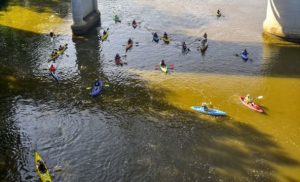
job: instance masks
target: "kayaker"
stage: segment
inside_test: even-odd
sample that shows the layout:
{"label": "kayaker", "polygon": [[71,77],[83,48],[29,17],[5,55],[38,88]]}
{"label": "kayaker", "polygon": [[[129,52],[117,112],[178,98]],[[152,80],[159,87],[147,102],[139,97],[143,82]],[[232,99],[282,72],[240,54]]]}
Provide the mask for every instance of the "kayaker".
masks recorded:
{"label": "kayaker", "polygon": [[49,69],[49,71],[54,73],[56,70],[55,66],[52,64]]}
{"label": "kayaker", "polygon": [[205,32],[203,36],[206,40],[207,38],[207,33]]}
{"label": "kayaker", "polygon": [[160,64],[161,66],[162,67],[166,67],[165,61],[163,59]]}
{"label": "kayaker", "polygon": [[136,20],[133,20],[132,23],[132,25],[136,25],[137,24]]}
{"label": "kayaker", "polygon": [[246,49],[245,48],[244,51],[241,53],[246,56],[248,55],[248,53]]}
{"label": "kayaker", "polygon": [[221,13],[219,9],[217,11],[217,16],[221,16]]}
{"label": "kayaker", "polygon": [[56,51],[52,51],[51,56],[51,57],[55,57],[57,54],[57,52]]}
{"label": "kayaker", "polygon": [[166,39],[168,39],[168,35],[165,31],[163,37]]}
{"label": "kayaker", "polygon": [[50,37],[54,37],[55,36],[53,32],[50,32],[50,35],[49,33]]}
{"label": "kayaker", "polygon": [[115,57],[115,64],[117,65],[121,65],[122,66],[123,65],[120,55],[117,53]]}
{"label": "kayaker", "polygon": [[204,110],[204,111],[208,111],[209,110],[206,103],[204,102],[203,101],[202,106]]}
{"label": "kayaker", "polygon": [[46,167],[44,163],[42,161],[38,160],[37,163],[38,161],[38,170],[42,173],[46,173],[47,171]]}
{"label": "kayaker", "polygon": [[96,80],[95,82],[95,86],[100,86],[99,80]]}
{"label": "kayaker", "polygon": [[158,34],[155,32],[153,35],[153,36],[156,40],[158,38]]}
{"label": "kayaker", "polygon": [[182,44],[182,50],[185,52],[187,49],[186,43],[184,41]]}
{"label": "kayaker", "polygon": [[129,38],[128,41],[128,45],[133,44],[133,42],[131,38]]}
{"label": "kayaker", "polygon": [[60,45],[59,48],[59,50],[63,50],[64,48],[64,46]]}
{"label": "kayaker", "polygon": [[248,104],[253,102],[253,98],[250,97],[250,94],[247,94],[244,99],[244,101]]}
{"label": "kayaker", "polygon": [[103,32],[103,36],[105,36],[107,33],[105,29]]}

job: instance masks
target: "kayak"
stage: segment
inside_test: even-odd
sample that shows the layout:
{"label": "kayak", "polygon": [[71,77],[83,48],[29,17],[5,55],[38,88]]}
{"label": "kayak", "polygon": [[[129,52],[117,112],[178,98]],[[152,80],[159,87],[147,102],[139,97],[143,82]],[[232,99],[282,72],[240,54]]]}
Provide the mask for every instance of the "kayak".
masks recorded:
{"label": "kayak", "polygon": [[55,79],[53,80],[59,81],[59,79],[58,75],[54,72],[50,72],[50,75]]}
{"label": "kayak", "polygon": [[161,39],[167,44],[171,43],[170,42],[170,38],[166,38],[162,36]]}
{"label": "kayak", "polygon": [[108,30],[106,34],[101,36],[101,41],[106,41],[109,35],[109,34]]}
{"label": "kayak", "polygon": [[200,106],[193,106],[191,107],[192,109],[205,114],[216,116],[226,116],[226,113],[222,111],[215,109],[209,109],[206,111],[205,112],[204,107]]}
{"label": "kayak", "polygon": [[242,53],[240,55],[243,60],[246,61],[248,60],[248,56]]}
{"label": "kayak", "polygon": [[[48,168],[47,168],[45,163],[37,151],[35,151],[34,154],[34,159],[37,172],[42,182],[52,182],[51,177],[49,173],[49,172]],[[44,164],[46,172],[43,173],[43,172],[39,170],[39,168],[38,161],[39,161]]]}
{"label": "kayak", "polygon": [[57,58],[62,54],[65,53],[63,52],[67,49],[67,45],[66,43],[63,47],[63,49],[61,50],[56,51],[56,54],[53,56],[49,56],[51,57],[47,60],[50,61],[55,60]]}
{"label": "kayak", "polygon": [[129,44],[127,44],[126,48],[126,52],[133,47],[133,43]]}
{"label": "kayak", "polygon": [[153,41],[157,43],[159,42],[159,37],[154,37],[153,35]]}
{"label": "kayak", "polygon": [[119,23],[117,22],[121,23],[121,22],[120,18],[116,15],[115,14],[114,19],[115,23]]}
{"label": "kayak", "polygon": [[96,82],[95,80],[94,86],[93,84],[92,90],[90,94],[91,96],[95,97],[101,94],[102,89],[103,85],[103,81],[99,80],[97,80]]}
{"label": "kayak", "polygon": [[[205,52],[208,47],[208,43],[207,39],[202,39],[201,42],[200,46],[200,50],[203,54]],[[205,40],[206,40],[206,41],[205,42]]]}
{"label": "kayak", "polygon": [[169,68],[167,67],[169,66],[161,66],[160,64],[160,68],[162,72],[167,73],[168,73]]}
{"label": "kayak", "polygon": [[249,108],[256,111],[261,113],[264,112],[262,108],[257,104],[253,102],[247,104],[244,100],[246,98],[242,96],[240,96],[240,99],[243,104]]}

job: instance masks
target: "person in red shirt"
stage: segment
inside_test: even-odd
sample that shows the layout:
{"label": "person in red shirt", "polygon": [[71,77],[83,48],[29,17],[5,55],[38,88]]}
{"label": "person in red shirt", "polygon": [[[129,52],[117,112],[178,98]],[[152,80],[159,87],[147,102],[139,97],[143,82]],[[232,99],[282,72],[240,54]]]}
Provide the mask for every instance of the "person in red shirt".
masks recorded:
{"label": "person in red shirt", "polygon": [[52,64],[49,69],[50,72],[55,72],[56,70],[55,66]]}

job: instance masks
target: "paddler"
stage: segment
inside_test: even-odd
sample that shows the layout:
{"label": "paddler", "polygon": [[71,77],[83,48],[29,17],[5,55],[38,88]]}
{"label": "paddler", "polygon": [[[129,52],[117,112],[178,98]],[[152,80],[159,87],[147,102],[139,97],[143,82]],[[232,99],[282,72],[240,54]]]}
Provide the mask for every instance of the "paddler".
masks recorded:
{"label": "paddler", "polygon": [[52,63],[49,69],[49,71],[55,73],[56,69],[54,65]]}
{"label": "paddler", "polygon": [[133,26],[135,27],[137,24],[136,20],[133,20],[132,23]]}
{"label": "paddler", "polygon": [[120,55],[117,53],[115,57],[115,64],[117,65],[121,65],[122,66],[123,65]]}
{"label": "paddler", "polygon": [[183,52],[187,51],[187,46],[185,42],[182,43],[182,48]]}
{"label": "paddler", "polygon": [[166,65],[164,60],[162,60],[160,64],[161,67],[166,67]]}
{"label": "paddler", "polygon": [[219,9],[217,11],[217,16],[221,16],[221,13]]}
{"label": "paddler", "polygon": [[246,49],[245,48],[244,51],[241,53],[246,56],[248,55],[248,53]]}
{"label": "paddler", "polygon": [[128,43],[128,45],[133,44],[133,42],[131,38],[129,38],[128,41],[127,45]]}
{"label": "paddler", "polygon": [[168,35],[165,31],[163,37],[163,38],[168,39]]}
{"label": "paddler", "polygon": [[47,172],[47,170],[45,164],[41,161],[39,160],[37,161],[38,165],[38,169],[42,174],[43,172],[43,174]]}
{"label": "paddler", "polygon": [[248,104],[253,102],[253,98],[249,96],[251,95],[249,94],[247,94],[244,99],[244,101]]}
{"label": "paddler", "polygon": [[204,102],[203,101],[202,106],[204,110],[204,111],[208,111],[209,110],[206,103]]}

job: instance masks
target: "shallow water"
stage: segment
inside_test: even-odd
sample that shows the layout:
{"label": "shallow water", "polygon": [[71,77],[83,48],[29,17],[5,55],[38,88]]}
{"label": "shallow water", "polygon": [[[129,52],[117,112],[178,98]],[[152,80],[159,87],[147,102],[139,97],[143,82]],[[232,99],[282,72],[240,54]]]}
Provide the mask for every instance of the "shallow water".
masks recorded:
{"label": "shallow water", "polygon": [[[42,7],[39,1],[30,0],[25,2],[13,1],[2,6],[0,16],[0,65],[0,181],[37,181],[38,177],[34,168],[33,153],[35,148],[40,152],[50,170],[54,181],[294,181],[299,180],[300,160],[299,115],[300,87],[300,46],[271,39],[262,35],[262,23],[265,17],[266,2],[257,0],[246,2],[240,0],[230,1],[208,0],[210,1],[141,0],[99,1],[103,29],[110,28],[110,35],[107,41],[102,43],[97,40],[96,35],[100,28],[83,37],[73,37],[70,28],[72,22],[69,2],[45,2]],[[58,67],[59,83],[54,82],[48,74],[47,68],[51,64],[46,61],[53,49],[67,42],[69,46],[64,55],[57,59],[54,64]],[[203,115],[192,111],[190,107],[204,101],[228,113],[229,117],[217,118]],[[248,94],[255,96],[263,95],[263,99],[257,101],[265,108],[266,114],[260,114],[250,110],[240,103],[238,96]],[[139,43],[128,52],[125,60],[129,65],[117,68],[112,61],[116,53],[125,54],[125,44],[129,37]],[[103,94],[97,98],[90,98],[88,88],[97,77],[103,79],[107,85]],[[205,32],[209,33],[209,48],[203,57],[196,49],[197,39]],[[168,32],[172,40],[169,45],[152,43],[152,32],[157,32],[161,35],[164,31]],[[155,69],[155,65],[163,58],[169,64],[174,64],[175,68],[170,74],[166,75]],[[245,62],[235,55],[245,48],[250,52],[250,60]],[[182,41],[186,41],[191,50],[188,54],[182,54],[179,46]],[[115,24],[112,19],[114,12],[121,16],[122,24]],[[60,35],[52,41],[46,34],[52,30]],[[139,28],[135,29],[128,25],[134,19],[141,23]],[[216,8],[220,8],[224,16],[218,19],[215,15]]]}

